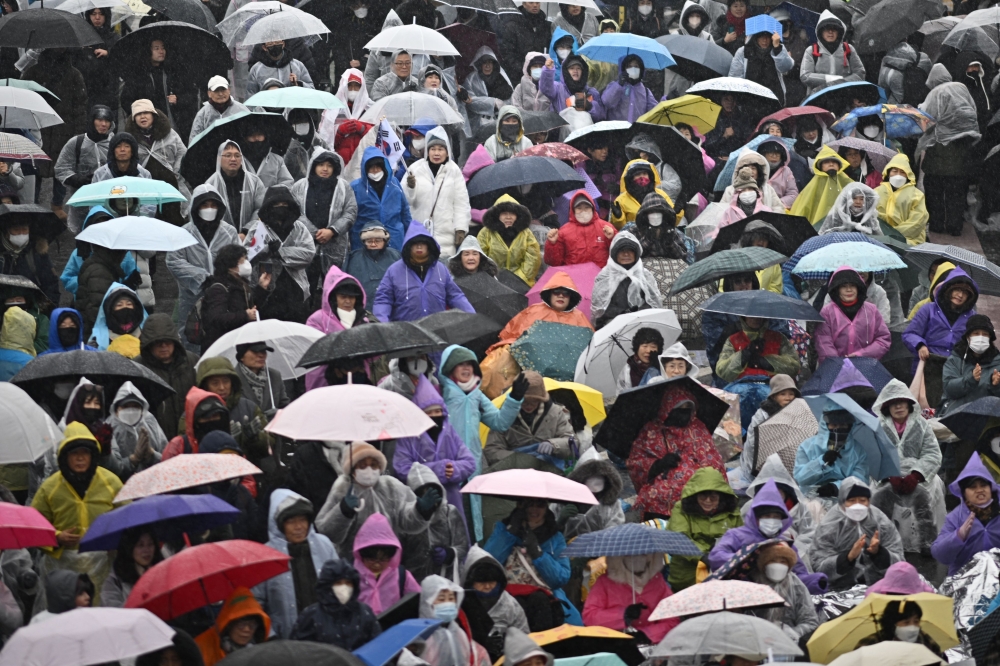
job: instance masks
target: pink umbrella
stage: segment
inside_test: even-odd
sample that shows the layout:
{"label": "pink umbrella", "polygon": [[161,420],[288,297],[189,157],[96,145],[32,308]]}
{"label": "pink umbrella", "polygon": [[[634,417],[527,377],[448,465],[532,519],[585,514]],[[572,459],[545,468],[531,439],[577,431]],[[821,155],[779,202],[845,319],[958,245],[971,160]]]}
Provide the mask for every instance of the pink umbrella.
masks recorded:
{"label": "pink umbrella", "polygon": [[703,582],[687,588],[660,601],[650,616],[648,621],[656,621],[676,617],[682,617],[743,608],[768,607],[785,605],[784,599],[770,587],[752,582],[733,580],[714,580]]}
{"label": "pink umbrella", "polygon": [[569,502],[592,505],[597,505],[598,501],[590,490],[584,485],[553,473],[530,469],[513,469],[480,475],[471,480],[461,491],[463,493],[510,497],[519,497],[545,499],[560,502]]}
{"label": "pink umbrella", "polygon": [[418,436],[434,425],[433,421],[415,404],[402,395],[368,385],[353,385],[349,384],[319,388],[309,391],[278,412],[274,419],[264,428],[269,432],[296,440],[373,441]]}
{"label": "pink umbrella", "polygon": [[32,507],[7,503],[0,503],[0,550],[16,549],[33,547],[58,546],[55,534],[55,529],[41,513]]}
{"label": "pink umbrella", "polygon": [[230,479],[263,473],[260,469],[238,455],[212,454],[205,454],[186,454],[173,457],[130,477],[114,499],[115,503],[168,493]]}
{"label": "pink umbrella", "polygon": [[591,316],[591,297],[595,279],[601,269],[595,264],[591,262],[586,263],[554,267],[549,267],[541,277],[527,293],[529,305],[541,303],[541,292],[557,272],[565,272],[570,276],[582,297],[578,308],[589,320]]}

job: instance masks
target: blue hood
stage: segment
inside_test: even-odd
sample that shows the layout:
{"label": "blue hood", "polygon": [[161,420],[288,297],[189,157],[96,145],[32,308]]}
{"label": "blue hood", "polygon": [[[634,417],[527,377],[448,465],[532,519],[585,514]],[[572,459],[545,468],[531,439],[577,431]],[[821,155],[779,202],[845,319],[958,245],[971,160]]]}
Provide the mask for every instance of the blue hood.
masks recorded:
{"label": "blue hood", "polygon": [[555,62],[555,70],[554,77],[557,82],[561,82],[562,76],[562,64],[555,49],[555,43],[564,37],[570,36],[572,40],[572,53],[577,54],[579,47],[576,37],[559,27],[555,27],[548,49],[549,57]]}
{"label": "blue hood", "polygon": [[368,181],[367,172],[367,164],[374,159],[381,159],[388,178],[391,178],[393,172],[389,160],[379,148],[372,146],[366,148],[363,154],[362,167],[362,178],[364,178],[367,186]]}
{"label": "blue hood", "polygon": [[[48,346],[48,352],[51,353],[69,351],[84,349],[83,340],[83,325],[82,318],[79,312],[73,308],[65,307],[67,308],[56,308],[50,315]],[[72,315],[76,320],[78,327],[78,334],[76,344],[72,347],[64,347],[59,340],[58,329],[58,324],[63,315],[68,313]]]}
{"label": "blue hood", "polygon": [[130,334],[138,338],[148,315],[141,303],[135,291],[123,284],[115,282],[108,288],[103,299],[93,328],[92,335],[98,345],[98,350],[106,350],[110,343],[110,333],[107,324],[105,312],[105,303],[115,293],[122,290],[126,291],[132,295],[143,310],[143,316],[142,321],[137,329]]}
{"label": "blue hood", "polygon": [[[425,136],[426,136],[428,132],[438,126],[440,124],[431,118],[423,117],[417,119],[415,123],[409,128]],[[367,160],[367,154],[365,156]]]}
{"label": "blue hood", "polygon": [[90,208],[90,209],[82,225],[81,229],[86,228],[94,216],[102,213],[112,218],[117,216],[105,207],[100,205],[98,205]]}
{"label": "blue hood", "polygon": [[[422,237],[433,246],[431,247],[436,249],[437,255],[440,255],[440,246],[425,226],[420,222],[412,219],[404,237],[403,249],[401,253],[404,257],[407,256],[407,247],[415,238]],[[432,254],[435,252],[432,248]]]}

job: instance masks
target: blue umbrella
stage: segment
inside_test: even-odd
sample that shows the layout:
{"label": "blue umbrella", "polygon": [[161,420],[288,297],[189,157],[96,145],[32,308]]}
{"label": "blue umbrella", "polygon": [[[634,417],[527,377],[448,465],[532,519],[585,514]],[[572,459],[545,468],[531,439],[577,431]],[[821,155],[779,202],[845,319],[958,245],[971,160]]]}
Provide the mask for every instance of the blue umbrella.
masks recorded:
{"label": "blue umbrella", "polygon": [[864,242],[888,249],[886,245],[861,232],[835,232],[811,238],[804,242],[789,259],[782,264],[782,271],[789,274],[805,256],[819,249],[832,244],[850,242]]}
{"label": "blue umbrella", "polygon": [[853,81],[826,87],[809,96],[802,102],[800,106],[818,106],[825,109],[836,112],[842,111],[854,97],[865,98],[873,104],[885,102],[886,94],[883,89],[871,83],[864,81]]}
{"label": "blue umbrella", "polygon": [[666,47],[653,39],[626,33],[606,33],[590,39],[579,51],[580,54],[594,60],[616,64],[625,56],[634,54],[640,57],[645,67],[649,69],[661,70],[677,64]]}
{"label": "blue umbrella", "polygon": [[844,136],[853,131],[860,120],[865,117],[874,116],[878,117],[884,124],[886,137],[891,139],[917,136],[921,135],[936,122],[933,118],[916,108],[908,105],[893,105],[880,103],[875,105],[857,108],[850,111],[837,120],[829,129]]}
{"label": "blue umbrella", "polygon": [[92,523],[79,545],[80,552],[113,550],[117,548],[123,532],[134,527],[152,526],[158,538],[165,539],[175,538],[185,533],[200,533],[210,529],[235,522],[241,511],[213,495],[157,495],[144,498],[101,515]]}
{"label": "blue umbrella", "polygon": [[815,321],[820,322],[824,321],[817,311],[807,302],[764,290],[718,293],[707,300],[699,307],[704,311],[758,318]]}
{"label": "blue umbrella", "polygon": [[893,377],[881,363],[873,358],[863,357],[841,358],[835,357],[825,359],[810,378],[801,387],[801,392],[805,395],[821,395],[832,392],[835,385],[845,366],[849,364],[854,366],[855,371],[871,384],[876,393],[880,393],[884,387]]}
{"label": "blue umbrella", "polygon": [[779,21],[767,14],[761,14],[745,20],[745,35],[752,36],[761,33],[777,34],[781,37],[783,30]]}
{"label": "blue umbrella", "polygon": [[828,245],[803,256],[791,272],[805,279],[828,279],[837,268],[846,265],[859,272],[872,273],[883,273],[896,269],[906,269],[906,264],[890,249],[863,242],[848,242]]}
{"label": "blue umbrella", "polygon": [[563,552],[564,557],[580,557],[623,556],[666,553],[671,555],[692,556],[699,557],[703,554],[690,538],[681,533],[657,529],[636,523],[629,523],[578,536]]}
{"label": "blue umbrella", "polygon": [[781,12],[787,12],[794,28],[800,30],[804,30],[807,34],[807,43],[816,43],[815,27],[819,20],[820,14],[792,3],[790,2],[783,2],[772,10],[772,15]]}
{"label": "blue umbrella", "polygon": [[433,619],[407,619],[385,630],[375,639],[355,650],[353,654],[359,658],[368,666],[383,666],[391,660],[408,645],[419,639],[425,639],[437,629],[442,621]]}
{"label": "blue umbrella", "polygon": [[790,152],[793,150],[795,140],[791,138],[777,137],[767,134],[763,134],[755,137],[743,146],[730,153],[729,158],[719,175],[715,184],[715,191],[722,191],[732,184],[733,173],[734,173],[737,159],[744,150],[749,150],[754,151],[762,144],[766,142],[772,142],[783,141]]}
{"label": "blue umbrella", "polygon": [[854,439],[865,450],[870,477],[880,480],[900,475],[899,456],[897,449],[889,441],[876,417],[861,407],[848,395],[839,393],[832,393],[824,395],[804,397],[818,421],[822,421],[823,412],[833,403],[834,408],[848,411],[863,427],[853,427],[852,432]]}

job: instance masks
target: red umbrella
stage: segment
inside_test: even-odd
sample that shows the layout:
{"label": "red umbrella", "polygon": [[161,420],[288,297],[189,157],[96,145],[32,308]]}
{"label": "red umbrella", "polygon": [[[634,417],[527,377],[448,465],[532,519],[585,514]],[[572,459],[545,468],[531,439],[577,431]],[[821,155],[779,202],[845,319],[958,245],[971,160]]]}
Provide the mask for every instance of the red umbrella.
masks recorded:
{"label": "red umbrella", "polygon": [[207,605],[226,600],[237,587],[252,587],[289,570],[289,556],[267,546],[247,540],[231,540],[226,542],[208,543],[190,547],[150,568],[137,582],[125,603],[125,608],[145,608],[166,621]]}
{"label": "red umbrella", "polygon": [[784,108],[763,118],[758,124],[756,129],[758,129],[767,122],[773,121],[782,122],[786,120],[804,116],[814,116],[819,121],[821,121],[828,126],[836,120],[835,116],[830,112],[820,107],[814,106],[799,106]]}
{"label": "red umbrella", "polygon": [[554,142],[550,142],[533,146],[518,153],[513,157],[536,156],[549,157],[563,161],[568,161],[574,166],[589,159],[589,157],[577,149],[564,143]]}
{"label": "red umbrella", "polygon": [[0,506],[0,550],[50,546],[54,547],[59,546],[55,536],[56,530],[42,514],[32,507],[2,502]]}

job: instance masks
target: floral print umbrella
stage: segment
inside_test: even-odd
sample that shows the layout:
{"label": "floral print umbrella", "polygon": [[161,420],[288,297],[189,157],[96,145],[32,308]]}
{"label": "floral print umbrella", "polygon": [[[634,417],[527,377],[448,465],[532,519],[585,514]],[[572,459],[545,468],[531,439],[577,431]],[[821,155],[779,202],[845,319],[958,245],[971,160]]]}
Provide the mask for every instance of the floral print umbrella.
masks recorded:
{"label": "floral print umbrella", "polygon": [[756,583],[738,580],[711,580],[694,585],[661,600],[650,616],[649,621],[655,621],[677,617],[683,617],[728,610],[780,606],[785,604],[784,599],[770,587]]}
{"label": "floral print umbrella", "polygon": [[155,466],[130,477],[114,499],[115,503],[168,493],[235,478],[262,473],[260,469],[240,456],[207,453],[199,454],[180,455],[163,461]]}

